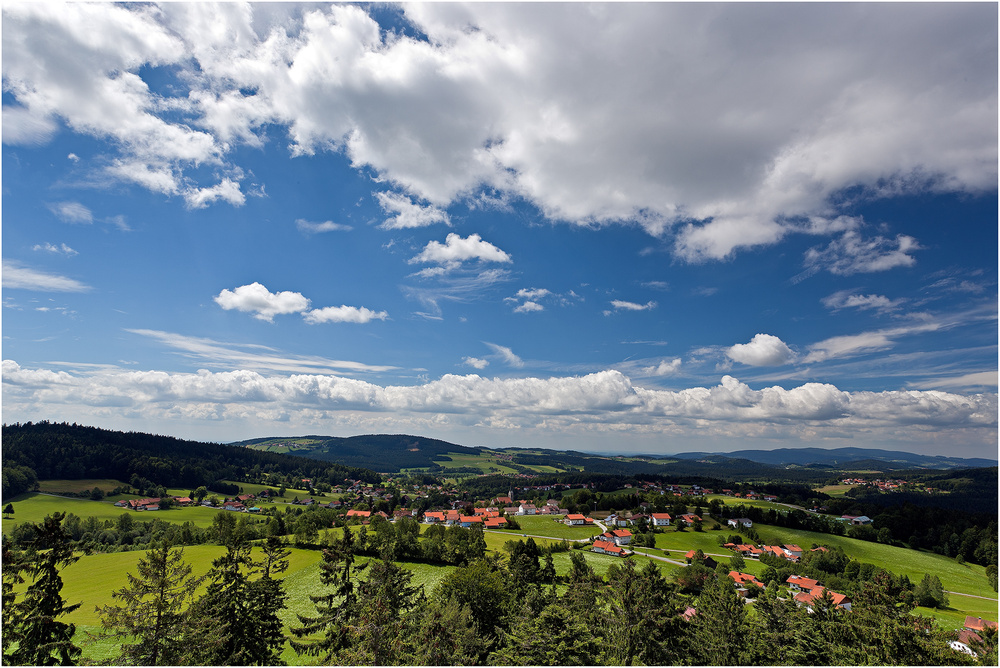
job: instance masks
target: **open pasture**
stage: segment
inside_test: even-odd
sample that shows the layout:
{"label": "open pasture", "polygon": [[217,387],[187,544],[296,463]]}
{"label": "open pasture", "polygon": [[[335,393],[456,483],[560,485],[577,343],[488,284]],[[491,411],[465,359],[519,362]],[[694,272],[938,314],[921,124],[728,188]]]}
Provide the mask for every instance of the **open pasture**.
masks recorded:
{"label": "open pasture", "polygon": [[207,507],[195,506],[158,511],[137,512],[114,506],[114,500],[91,501],[87,499],[58,496],[41,493],[30,493],[14,498],[13,503],[15,512],[12,518],[3,518],[2,523],[3,532],[7,533],[15,526],[23,522],[40,522],[47,516],[57,512],[72,513],[82,518],[93,516],[100,520],[117,519],[121,514],[130,513],[136,521],[149,521],[156,519],[178,524],[190,521],[196,526],[204,528],[211,526],[215,514],[226,511]]}
{"label": "open pasture", "polygon": [[536,515],[534,516],[517,516],[515,519],[521,528],[520,533],[531,535],[541,535],[558,539],[566,538],[571,541],[589,538],[600,533],[600,529],[596,525],[568,526],[562,522],[563,516]]}
{"label": "open pasture", "polygon": [[996,607],[997,593],[992,590],[986,577],[984,567],[971,564],[960,564],[955,560],[931,552],[919,551],[828,534],[761,525],[754,525],[762,540],[769,544],[795,543],[808,550],[812,544],[841,547],[847,555],[855,559],[885,568],[899,575],[906,575],[915,585],[927,574],[938,576],[946,590],[992,598]]}

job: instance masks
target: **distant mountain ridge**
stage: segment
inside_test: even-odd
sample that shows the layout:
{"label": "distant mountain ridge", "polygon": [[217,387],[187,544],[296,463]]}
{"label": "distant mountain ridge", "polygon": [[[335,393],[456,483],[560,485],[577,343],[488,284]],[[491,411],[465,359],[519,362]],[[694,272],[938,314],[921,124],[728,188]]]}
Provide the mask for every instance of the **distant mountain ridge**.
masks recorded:
{"label": "distant mountain ridge", "polygon": [[775,466],[816,466],[841,467],[847,464],[865,464],[878,463],[881,467],[901,469],[910,468],[950,469],[957,468],[975,468],[997,466],[998,461],[993,459],[935,456],[868,448],[845,447],[833,449],[813,448],[784,448],[772,450],[741,450],[724,453],[688,452],[670,455],[671,458],[702,460],[728,459],[737,458]]}
{"label": "distant mountain ridge", "polygon": [[[897,451],[852,447],[833,449],[811,448],[786,448],[774,450],[742,450],[723,453],[696,452],[634,455],[644,461],[628,462],[629,456],[556,450],[533,447],[532,454],[515,454],[514,462],[524,464],[546,464],[546,459],[591,471],[599,461],[601,467],[621,474],[656,473],[666,472],[664,466],[671,462],[673,471],[694,474],[719,473],[718,466],[752,469],[762,473],[765,468],[801,467],[813,469],[817,474],[820,470],[856,466],[860,469],[909,469],[918,468],[942,470],[998,466],[996,460],[922,455]],[[401,434],[371,434],[348,437],[311,436],[258,438],[237,442],[231,445],[291,454],[380,471],[398,471],[402,469],[427,467],[449,454],[478,454],[484,452],[516,452],[522,448],[492,448],[464,446],[432,438]]]}

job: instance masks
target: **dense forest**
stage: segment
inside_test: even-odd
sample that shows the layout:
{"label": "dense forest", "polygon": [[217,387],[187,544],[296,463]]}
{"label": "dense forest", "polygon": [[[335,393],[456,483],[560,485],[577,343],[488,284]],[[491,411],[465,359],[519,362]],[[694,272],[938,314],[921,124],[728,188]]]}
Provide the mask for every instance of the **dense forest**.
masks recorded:
{"label": "dense forest", "polygon": [[115,431],[64,423],[32,422],[2,426],[3,458],[3,497],[26,491],[32,482],[28,468],[39,479],[67,479],[106,478],[129,481],[136,476],[166,487],[218,486],[216,482],[227,479],[246,480],[257,478],[264,472],[328,481],[337,485],[347,478],[376,482],[381,478],[373,471],[299,457],[213,443],[198,442],[141,433]]}

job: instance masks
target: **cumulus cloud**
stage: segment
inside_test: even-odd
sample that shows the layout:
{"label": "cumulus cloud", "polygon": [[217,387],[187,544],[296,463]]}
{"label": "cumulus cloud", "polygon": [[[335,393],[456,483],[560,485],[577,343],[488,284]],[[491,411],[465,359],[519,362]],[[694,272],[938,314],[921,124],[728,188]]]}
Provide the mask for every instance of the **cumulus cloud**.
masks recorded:
{"label": "cumulus cloud", "polygon": [[26,267],[17,261],[4,259],[2,263],[2,284],[4,288],[13,289],[21,289],[46,292],[87,292],[92,288],[74,279]]}
{"label": "cumulus cloud", "polygon": [[823,249],[813,248],[806,251],[804,263],[807,269],[822,269],[834,274],[846,276],[861,273],[869,273],[885,271],[895,268],[912,266],[917,261],[908,253],[922,249],[916,240],[908,235],[898,235],[893,241],[880,236],[865,241],[856,231],[847,231],[839,239],[832,241]]}
{"label": "cumulus cloud", "polygon": [[[550,220],[588,226],[626,221],[661,236],[673,227],[674,252],[688,262],[724,258],[743,248],[776,243],[791,233],[831,234],[845,226],[835,195],[850,187],[869,199],[916,192],[980,193],[997,187],[995,12],[990,4],[787,4],[614,3],[597,6],[418,3],[402,5],[403,16],[424,39],[380,27],[363,6],[206,4],[15,3],[4,6],[4,82],[16,105],[4,108],[4,142],[39,143],[51,137],[58,117],[71,132],[112,141],[110,173],[162,194],[183,194],[190,206],[242,202],[237,183],[204,183],[205,166],[232,167],[242,146],[263,146],[276,125],[298,157],[331,150],[432,208],[403,212],[403,195],[385,195],[402,208],[386,224],[400,227],[447,222],[443,209],[454,202],[517,198],[535,206]],[[839,261],[840,248],[818,251],[824,266],[870,272],[911,262],[899,239],[895,248],[875,248],[876,260]],[[144,68],[175,72],[175,94],[152,89],[143,78]]]}
{"label": "cumulus cloud", "polygon": [[503,302],[515,305],[513,309],[514,313],[527,313],[545,311],[546,305],[541,302],[566,307],[580,302],[584,299],[571,290],[566,293],[555,293],[545,288],[522,288],[512,297],[505,297]]}
{"label": "cumulus cloud", "polygon": [[363,380],[318,374],[266,375],[246,370],[186,373],[108,369],[68,371],[26,367],[7,359],[2,364],[5,409],[15,420],[40,408],[48,414],[88,414],[111,407],[117,412],[135,411],[148,420],[169,416],[199,416],[198,420],[246,418],[279,412],[302,422],[320,424],[353,414],[376,414],[401,422],[456,419],[467,425],[504,424],[541,433],[567,430],[598,433],[615,430],[750,435],[762,429],[790,436],[807,431],[815,437],[839,433],[848,428],[893,434],[898,438],[913,438],[928,426],[957,433],[979,432],[981,440],[995,439],[997,420],[997,394],[991,393],[965,395],[939,391],[846,392],[830,384],[808,383],[788,389],[776,386],[754,389],[730,376],[723,377],[718,385],[673,391],[641,388],[617,370],[570,377],[489,379],[474,375],[449,375],[417,385],[380,385]]}
{"label": "cumulus cloud", "polygon": [[463,358],[462,363],[465,365],[470,366],[476,369],[481,370],[485,368],[489,365],[489,361],[484,359],[473,357],[467,356]]}
{"label": "cumulus cloud", "polygon": [[376,311],[363,307],[346,306],[331,307],[309,310],[311,301],[300,293],[288,291],[272,293],[260,283],[256,282],[232,290],[224,289],[213,300],[224,309],[253,313],[255,318],[272,323],[275,315],[301,313],[308,324],[332,323],[365,323],[375,320],[384,320],[388,318],[387,311]]}
{"label": "cumulus cloud", "polygon": [[384,320],[389,317],[386,311],[375,312],[365,307],[342,306],[338,307],[328,307],[309,311],[303,314],[305,321],[312,324],[332,322],[365,323],[375,320]]}
{"label": "cumulus cloud", "polygon": [[269,322],[273,322],[273,316],[281,314],[299,313],[308,309],[311,301],[298,292],[285,291],[277,293],[272,293],[264,286],[258,282],[238,287],[234,290],[223,289],[213,300],[226,311],[234,309],[244,312],[253,313],[255,318]]}
{"label": "cumulus cloud", "polygon": [[543,305],[532,301],[525,301],[525,302],[514,308],[514,312],[519,313],[540,312],[545,310]]}
{"label": "cumulus cloud", "polygon": [[203,188],[193,188],[185,191],[184,198],[188,207],[192,209],[206,208],[209,204],[219,201],[225,201],[235,206],[242,206],[245,202],[245,196],[241,190],[239,183],[229,178],[225,178],[214,186]]}
{"label": "cumulus cloud", "polygon": [[614,300],[610,302],[613,308],[613,309],[602,312],[606,316],[610,315],[615,312],[623,311],[636,311],[651,310],[657,307],[657,301],[649,301],[645,304],[641,304],[622,300]]}
{"label": "cumulus cloud", "polygon": [[93,221],[93,216],[91,210],[79,202],[70,202],[65,202],[51,203],[46,206],[51,212],[64,222],[75,224],[91,224]]}
{"label": "cumulus cloud", "polygon": [[66,255],[68,257],[78,255],[78,251],[73,249],[64,243],[57,246],[48,242],[41,244],[37,244],[32,247],[32,250],[37,251],[43,251],[51,253]]}
{"label": "cumulus cloud", "polygon": [[726,352],[727,356],[733,361],[752,366],[777,366],[785,364],[793,360],[795,356],[794,352],[778,337],[769,334],[757,333],[749,343],[732,345]]}
{"label": "cumulus cloud", "polygon": [[331,221],[325,221],[317,223],[308,221],[303,219],[297,219],[295,222],[298,229],[302,232],[308,234],[313,234],[337,231],[349,231],[353,229],[350,225],[342,224]]}
{"label": "cumulus cloud", "polygon": [[406,229],[424,227],[439,223],[450,224],[450,220],[446,212],[434,206],[420,206],[404,195],[388,192],[377,192],[376,196],[382,209],[392,215],[379,226],[383,229]]}
{"label": "cumulus cloud", "polygon": [[676,374],[680,368],[683,361],[679,358],[675,358],[671,360],[662,360],[657,366],[642,367],[643,374],[649,376],[666,376]]}
{"label": "cumulus cloud", "polygon": [[472,234],[466,239],[455,233],[449,233],[444,244],[433,240],[428,243],[420,254],[410,259],[409,263],[435,263],[448,267],[458,266],[462,261],[475,260],[484,262],[509,263],[513,261],[508,254],[490,243],[485,241],[477,234]]}

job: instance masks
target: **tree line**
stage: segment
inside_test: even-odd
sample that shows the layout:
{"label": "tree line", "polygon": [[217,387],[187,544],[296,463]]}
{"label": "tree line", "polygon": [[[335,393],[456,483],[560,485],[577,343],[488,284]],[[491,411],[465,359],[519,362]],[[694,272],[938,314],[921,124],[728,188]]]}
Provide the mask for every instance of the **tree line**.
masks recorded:
{"label": "tree line", "polygon": [[[996,665],[996,633],[985,633],[975,659],[947,647],[952,635],[912,612],[915,603],[899,580],[880,570],[856,589],[851,612],[837,608],[827,596],[813,602],[811,612],[780,595],[776,581],[758,593],[752,613],[722,567],[708,573],[699,586],[687,593],[651,561],[640,567],[632,559],[614,563],[599,577],[580,552],[571,552],[569,573],[556,578],[550,560],[530,541],[511,541],[504,554],[484,554],[449,572],[430,592],[414,584],[412,571],[391,560],[389,553],[364,559],[358,533],[349,526],[322,549],[320,587],[310,598],[314,610],[283,624],[289,597],[283,576],[288,567],[289,549],[275,536],[253,544],[237,531],[227,537],[225,552],[204,576],[194,576],[181,548],[165,542],[152,544],[109,604],[97,608],[103,629],[93,637],[115,639],[118,652],[109,661],[122,665],[283,665],[286,658],[303,654],[324,665],[956,665]],[[3,542],[3,660],[6,665],[71,665],[81,661],[83,640],[63,618],[84,602],[64,602],[60,570],[75,559],[61,514],[33,526],[34,540],[24,550]]]}

